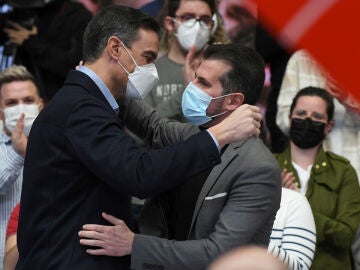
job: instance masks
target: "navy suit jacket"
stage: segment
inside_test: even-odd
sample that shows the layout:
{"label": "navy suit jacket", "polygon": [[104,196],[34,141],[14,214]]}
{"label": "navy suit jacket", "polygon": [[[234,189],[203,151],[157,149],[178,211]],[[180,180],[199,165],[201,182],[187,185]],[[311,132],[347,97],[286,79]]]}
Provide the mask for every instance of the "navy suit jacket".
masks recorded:
{"label": "navy suit jacket", "polygon": [[220,155],[210,135],[205,131],[195,135],[183,143],[148,153],[138,147],[124,131],[121,122],[96,85],[88,76],[78,71],[71,71],[59,92],[40,114],[34,123],[29,138],[24,166],[24,175],[18,235],[19,261],[16,269],[87,269],[129,269],[129,257],[115,258],[104,256],[91,256],[86,253],[86,248],[79,244],[78,232],[84,224],[107,224],[101,216],[101,212],[106,212],[122,219],[131,227],[130,199],[129,193],[142,198],[157,194],[178,184],[201,170],[214,166],[220,162]]}

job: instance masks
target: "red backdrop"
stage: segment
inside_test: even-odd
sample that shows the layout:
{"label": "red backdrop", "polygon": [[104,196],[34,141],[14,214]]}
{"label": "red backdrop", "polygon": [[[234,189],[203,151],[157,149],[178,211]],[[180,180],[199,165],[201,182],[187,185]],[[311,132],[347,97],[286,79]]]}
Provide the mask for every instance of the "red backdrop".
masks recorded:
{"label": "red backdrop", "polygon": [[253,0],[258,4],[260,20],[263,24],[281,40],[283,44],[288,46],[289,50],[293,51],[300,48],[306,48],[317,60],[338,82],[341,87],[346,91],[351,92],[360,102],[360,89],[359,91],[360,74],[359,70],[360,66],[360,44],[359,40],[360,32],[360,0],[289,0],[285,1],[277,0]]}

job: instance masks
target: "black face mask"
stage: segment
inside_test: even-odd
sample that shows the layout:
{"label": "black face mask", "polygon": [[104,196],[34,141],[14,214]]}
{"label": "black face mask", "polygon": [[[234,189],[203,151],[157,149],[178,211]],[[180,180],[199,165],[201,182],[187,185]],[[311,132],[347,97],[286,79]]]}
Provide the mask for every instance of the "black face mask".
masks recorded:
{"label": "black face mask", "polygon": [[293,143],[300,148],[305,149],[311,148],[321,143],[325,137],[324,131],[325,129],[325,123],[317,121],[314,121],[309,118],[303,119],[296,118],[292,118],[290,130],[290,138]]}

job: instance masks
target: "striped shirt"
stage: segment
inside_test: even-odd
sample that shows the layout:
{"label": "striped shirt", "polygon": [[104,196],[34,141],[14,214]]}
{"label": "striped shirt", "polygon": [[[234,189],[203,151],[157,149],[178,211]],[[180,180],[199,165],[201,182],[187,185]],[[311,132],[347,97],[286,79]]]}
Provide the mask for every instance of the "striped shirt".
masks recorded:
{"label": "striped shirt", "polygon": [[309,270],[311,266],[315,251],[316,243],[316,233],[315,224],[311,208],[305,196],[295,191],[289,189],[283,188],[280,207],[277,213],[270,238],[270,241],[268,249],[269,252],[277,256],[287,264],[290,270]]}
{"label": "striped shirt", "polygon": [[22,172],[24,159],[19,155],[15,152],[12,146],[10,137],[3,132],[0,135],[0,269],[4,268],[3,267],[3,260],[5,249],[5,244],[6,230],[9,217],[11,212],[15,206],[20,200],[21,189],[22,181]]}

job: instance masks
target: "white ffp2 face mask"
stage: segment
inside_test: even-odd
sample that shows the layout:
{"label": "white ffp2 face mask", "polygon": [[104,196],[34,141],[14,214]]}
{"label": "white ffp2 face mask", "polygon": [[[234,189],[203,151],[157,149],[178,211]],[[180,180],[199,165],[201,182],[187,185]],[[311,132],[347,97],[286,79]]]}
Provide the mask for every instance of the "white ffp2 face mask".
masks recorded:
{"label": "white ffp2 face mask", "polygon": [[40,105],[38,104],[21,104],[14,106],[5,108],[3,111],[5,116],[5,127],[10,131],[8,132],[12,133],[20,117],[21,113],[24,113],[25,117],[24,118],[24,134],[29,137],[30,130],[35,119],[38,115],[39,113],[39,109]]}
{"label": "white ffp2 face mask", "polygon": [[201,24],[201,22],[197,21],[194,24],[194,19],[184,22],[181,23],[175,34],[181,46],[187,51],[191,48],[189,47],[194,46],[199,50],[203,49],[207,42],[209,41],[210,37],[210,29],[207,27]]}
{"label": "white ffp2 face mask", "polygon": [[140,66],[139,67],[130,53],[127,49],[124,44],[122,44],[126,51],[129,55],[136,66],[133,72],[129,73],[123,65],[118,61],[117,62],[124,70],[128,75],[128,80],[125,97],[135,99],[142,99],[154,88],[157,83],[159,79],[158,74],[156,67],[153,63]]}

